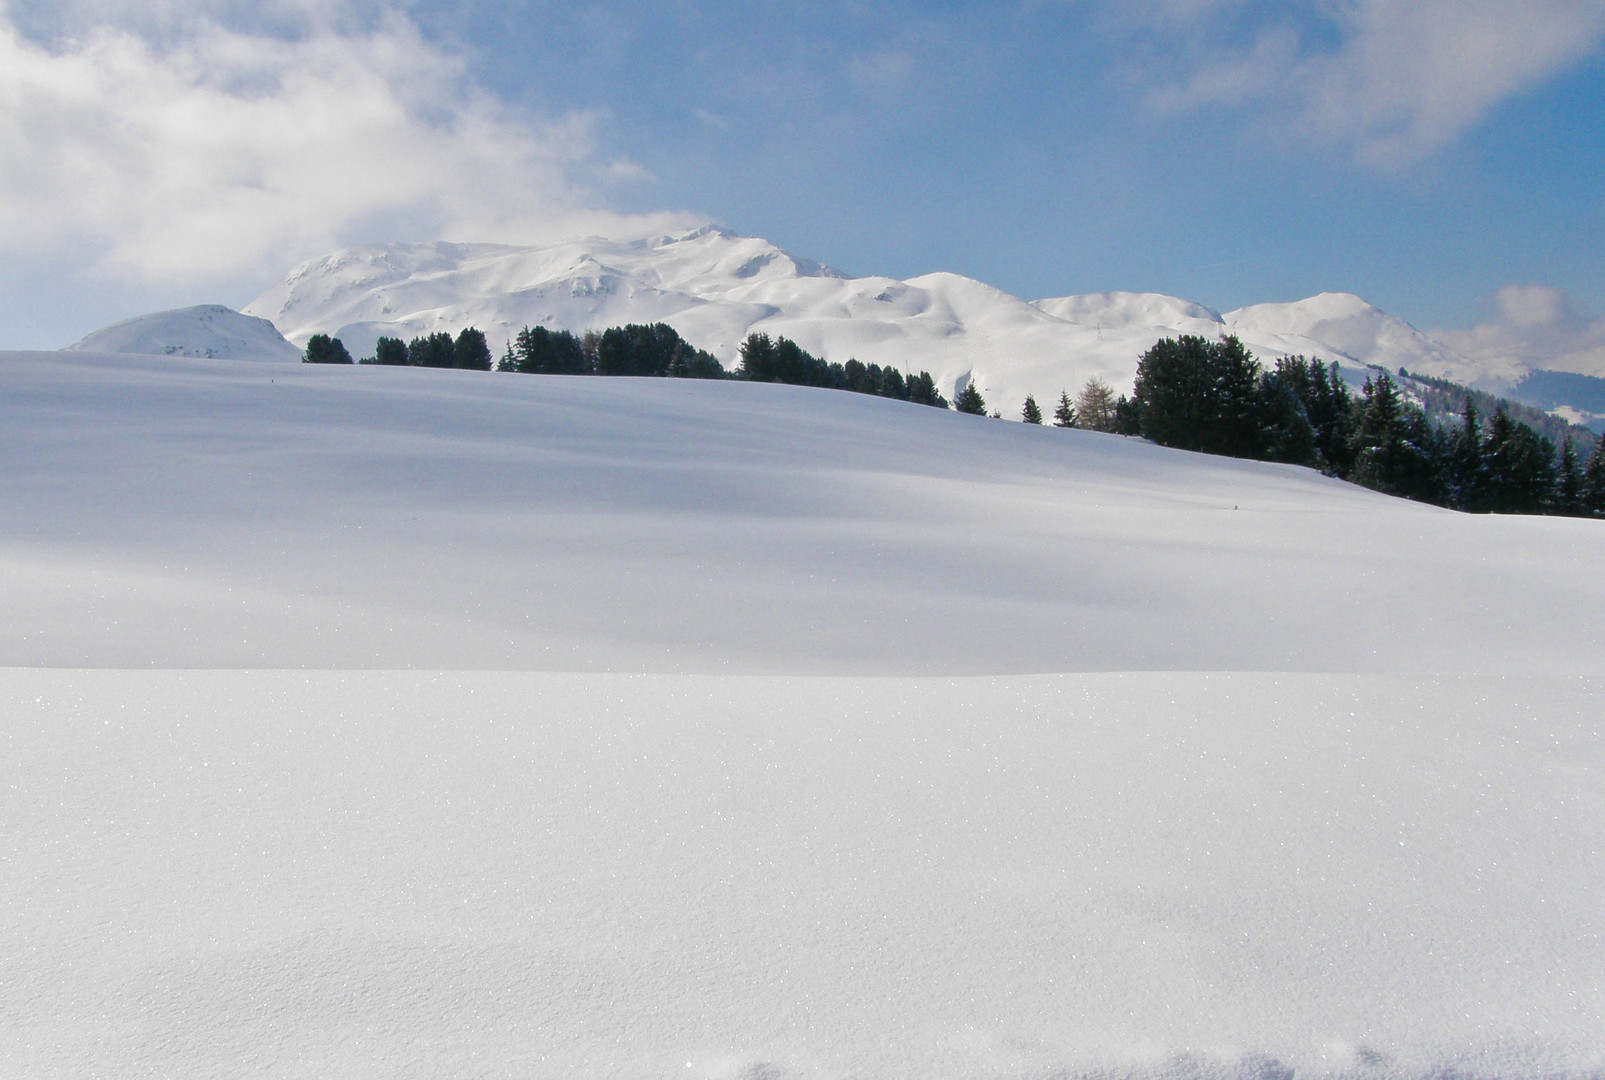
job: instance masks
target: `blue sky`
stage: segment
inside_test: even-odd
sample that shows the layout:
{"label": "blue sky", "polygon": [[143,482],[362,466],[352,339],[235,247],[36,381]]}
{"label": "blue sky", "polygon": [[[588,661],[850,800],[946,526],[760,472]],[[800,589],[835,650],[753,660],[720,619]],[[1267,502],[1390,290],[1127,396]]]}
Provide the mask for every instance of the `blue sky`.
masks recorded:
{"label": "blue sky", "polygon": [[1455,328],[1530,317],[1506,301],[1540,290],[1552,315],[1597,327],[1605,301],[1605,5],[1595,0],[1320,0],[1274,4],[1240,0],[1033,0],[1016,3],[762,2],[575,3],[172,0],[0,0],[0,347],[57,347],[111,320],[156,308],[215,300],[239,307],[296,262],[349,242],[431,238],[528,240],[578,232],[620,232],[711,219],[856,274],[959,271],[1026,298],[1118,289],[1166,292],[1221,308],[1350,290],[1421,326]]}

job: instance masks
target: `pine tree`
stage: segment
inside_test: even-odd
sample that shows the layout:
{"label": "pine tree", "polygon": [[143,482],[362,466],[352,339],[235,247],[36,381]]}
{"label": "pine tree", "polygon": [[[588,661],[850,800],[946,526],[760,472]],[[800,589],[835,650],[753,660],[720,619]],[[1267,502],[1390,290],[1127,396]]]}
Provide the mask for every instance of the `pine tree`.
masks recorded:
{"label": "pine tree", "polygon": [[947,399],[939,393],[933,378],[927,371],[920,371],[917,375],[911,376],[908,382],[909,402],[945,409],[950,405]]}
{"label": "pine tree", "polygon": [[959,392],[954,401],[954,408],[961,413],[985,416],[986,412],[986,402],[972,379],[967,381],[963,389]]}
{"label": "pine tree", "polygon": [[468,327],[460,332],[453,346],[453,365],[461,369],[489,371],[492,365],[492,357],[485,334],[476,328]]}
{"label": "pine tree", "polygon": [[1483,454],[1488,465],[1488,508],[1495,513],[1531,514],[1546,510],[1555,490],[1554,446],[1526,425],[1511,420],[1501,405],[1490,424]]}
{"label": "pine tree", "polygon": [[1600,438],[1584,466],[1581,490],[1581,509],[1587,516],[1600,517],[1605,516],[1605,438]]}
{"label": "pine tree", "polygon": [[750,381],[767,382],[776,381],[775,344],[765,333],[753,333],[739,346],[740,364],[737,370],[738,377]]}
{"label": "pine tree", "polygon": [[1077,416],[1066,391],[1062,390],[1060,401],[1054,411],[1054,426],[1062,428],[1072,428],[1077,426]]}
{"label": "pine tree", "polygon": [[1022,421],[1028,424],[1041,425],[1043,421],[1043,416],[1032,395],[1027,395],[1022,410]]}
{"label": "pine tree", "polygon": [[1252,455],[1257,435],[1255,407],[1260,367],[1237,338],[1229,336],[1213,343],[1193,334],[1159,341],[1139,358],[1134,394],[1142,435],[1162,445],[1239,457]]}
{"label": "pine tree", "polygon": [[393,366],[405,366],[408,362],[408,352],[406,343],[397,338],[385,337],[380,337],[376,343],[375,352],[375,363],[380,365]]}
{"label": "pine tree", "polygon": [[1256,404],[1256,421],[1258,429],[1254,447],[1254,455],[1257,459],[1298,465],[1314,465],[1317,458],[1316,432],[1307,415],[1303,401],[1297,389],[1301,380],[1295,372],[1291,378],[1280,363],[1277,371],[1265,373],[1261,378]]}
{"label": "pine tree", "polygon": [[439,368],[450,368],[455,366],[455,344],[451,334],[442,331],[412,339],[407,346],[408,364],[413,366]]}
{"label": "pine tree", "polygon": [[339,338],[331,338],[328,334],[313,334],[307,344],[303,358],[303,363],[314,364],[352,364],[353,360],[349,352]]}
{"label": "pine tree", "polygon": [[1451,502],[1456,508],[1472,512],[1486,510],[1488,479],[1488,467],[1483,455],[1482,438],[1475,403],[1469,395],[1465,399],[1464,414],[1462,424],[1451,441],[1448,465]]}
{"label": "pine tree", "polygon": [[1363,388],[1359,422],[1352,441],[1354,464],[1351,480],[1361,485],[1392,494],[1401,494],[1404,449],[1402,404],[1395,383],[1385,371],[1373,379],[1368,378]]}
{"label": "pine tree", "polygon": [[1563,439],[1557,477],[1554,509],[1556,513],[1571,516],[1578,516],[1584,514],[1583,499],[1584,474],[1571,439],[1569,435]]}

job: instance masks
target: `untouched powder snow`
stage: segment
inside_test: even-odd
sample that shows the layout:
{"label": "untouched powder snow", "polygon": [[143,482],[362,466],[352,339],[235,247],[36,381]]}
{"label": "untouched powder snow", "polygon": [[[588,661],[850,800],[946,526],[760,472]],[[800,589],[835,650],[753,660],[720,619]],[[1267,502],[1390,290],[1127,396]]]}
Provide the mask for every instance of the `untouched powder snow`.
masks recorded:
{"label": "untouched powder snow", "polygon": [[860,396],[769,385],[548,377],[61,353],[0,355],[0,448],[21,467],[0,472],[0,860],[0,1075],[642,1077],[699,1080],[1598,1076],[1605,1066],[1605,738],[1599,720],[1605,651],[1605,529],[1595,522],[1465,516],[1391,500],[1297,469],[1189,455],[1110,436],[1006,424]]}

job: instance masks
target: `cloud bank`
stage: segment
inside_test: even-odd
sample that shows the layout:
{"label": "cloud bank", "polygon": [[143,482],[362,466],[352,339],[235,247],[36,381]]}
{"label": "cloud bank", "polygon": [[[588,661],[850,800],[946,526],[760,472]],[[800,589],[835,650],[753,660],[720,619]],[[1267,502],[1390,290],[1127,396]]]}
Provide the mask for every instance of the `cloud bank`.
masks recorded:
{"label": "cloud bank", "polygon": [[0,249],[11,254],[65,256],[112,278],[137,281],[266,272],[370,233],[516,242],[589,232],[613,233],[681,224],[680,215],[628,219],[599,208],[597,192],[637,171],[627,162],[601,160],[590,114],[538,119],[508,107],[475,86],[460,59],[429,43],[401,13],[380,10],[356,29],[349,8],[304,0],[254,9],[245,28],[228,23],[230,4],[162,4],[116,22],[126,4],[76,4],[77,25],[47,42],[24,33],[27,11],[0,9]]}
{"label": "cloud bank", "polygon": [[1605,318],[1591,318],[1582,313],[1566,292],[1546,286],[1511,283],[1495,294],[1496,318],[1467,330],[1433,330],[1431,334],[1463,355],[1476,359],[1517,359],[1535,368],[1605,377]]}
{"label": "cloud bank", "polygon": [[1217,106],[1254,110],[1284,139],[1340,146],[1370,167],[1395,168],[1414,164],[1451,143],[1509,97],[1540,85],[1598,50],[1605,41],[1605,4],[1590,0],[1306,0],[1269,9],[1240,0],[1146,0],[1121,16],[1128,29],[1150,34],[1182,73],[1174,79],[1147,79],[1150,102],[1163,112],[1188,113]]}

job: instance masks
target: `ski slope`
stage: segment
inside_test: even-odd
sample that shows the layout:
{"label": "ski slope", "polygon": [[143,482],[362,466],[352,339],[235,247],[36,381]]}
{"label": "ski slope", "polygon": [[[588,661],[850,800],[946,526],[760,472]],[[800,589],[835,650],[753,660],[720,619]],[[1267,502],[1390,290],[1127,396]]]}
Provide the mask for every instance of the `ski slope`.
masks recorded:
{"label": "ski slope", "polygon": [[1179,453],[1116,437],[1007,424],[862,396],[770,385],[288,365],[80,353],[0,354],[0,445],[17,467],[0,472],[0,823],[0,1075],[859,1078],[1596,1076],[1605,1066],[1605,744],[1599,724],[1605,531],[1595,522],[1465,516],[1385,498],[1298,469]]}

